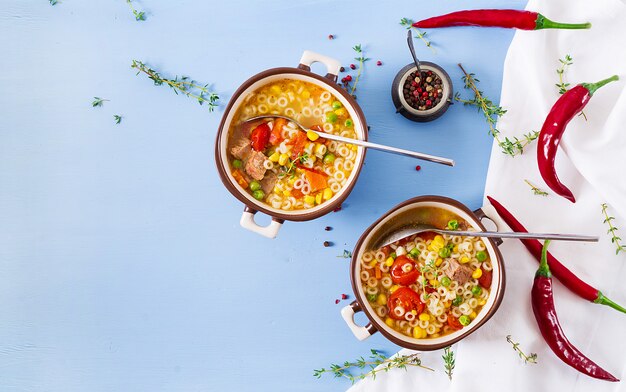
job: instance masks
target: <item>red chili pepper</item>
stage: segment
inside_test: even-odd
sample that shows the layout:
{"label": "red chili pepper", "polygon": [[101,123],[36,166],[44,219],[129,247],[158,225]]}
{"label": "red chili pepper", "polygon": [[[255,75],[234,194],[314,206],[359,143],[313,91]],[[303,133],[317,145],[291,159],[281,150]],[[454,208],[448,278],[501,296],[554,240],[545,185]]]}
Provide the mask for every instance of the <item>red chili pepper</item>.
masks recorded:
{"label": "red chili pepper", "polygon": [[575,24],[555,22],[536,12],[519,10],[497,9],[482,9],[480,10],[468,10],[455,12],[426,19],[413,23],[413,27],[424,28],[435,28],[455,26],[469,26],[492,27],[515,28],[525,30],[536,30],[549,28],[570,29],[590,29],[591,23],[585,23]]}
{"label": "red chili pepper", "polygon": [[538,139],[537,158],[540,173],[548,186],[556,193],[575,203],[575,199],[571,191],[564,185],[560,181],[556,173],[554,165],[556,155],[561,138],[567,125],[575,115],[582,111],[596,90],[605,85],[620,78],[616,75],[596,83],[583,83],[576,86],[564,93],[555,103],[549,113],[543,125]]}
{"label": "red chili pepper", "polygon": [[[594,303],[606,305],[626,314],[626,309],[611,300],[605,296],[598,290],[580,279],[566,267],[557,259],[548,252],[548,263],[554,276],[568,289],[580,297]],[[498,214],[511,229],[516,232],[527,232],[526,228],[501,204],[490,196],[486,196]],[[537,240],[531,239],[521,239],[522,242],[533,256],[539,261],[541,257],[542,247],[541,243]]]}
{"label": "red chili pepper", "polygon": [[562,361],[584,374],[600,379],[615,382],[619,380],[587,357],[571,344],[565,335],[561,327],[556,313],[553,296],[551,273],[548,265],[547,250],[550,241],[546,240],[543,246],[540,266],[535,275],[534,281],[531,293],[531,299],[533,311],[538,325],[544,339],[552,350]]}
{"label": "red chili pepper", "polygon": [[[402,285],[407,286],[415,282],[419,276],[419,271],[416,267],[413,261],[406,256],[402,255],[397,257],[394,262],[390,270],[391,278],[394,283]],[[409,268],[409,272],[405,272],[404,268]]]}

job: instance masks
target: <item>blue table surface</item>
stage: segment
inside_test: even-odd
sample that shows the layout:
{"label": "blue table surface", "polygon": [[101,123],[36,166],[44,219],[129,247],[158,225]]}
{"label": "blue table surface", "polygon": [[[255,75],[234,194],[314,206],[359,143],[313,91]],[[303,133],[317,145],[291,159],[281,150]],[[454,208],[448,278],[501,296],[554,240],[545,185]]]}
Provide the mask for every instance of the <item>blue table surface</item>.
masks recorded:
{"label": "blue table surface", "polygon": [[[354,338],[338,313],[353,297],[349,277],[349,260],[337,256],[352,248],[363,230],[393,205],[416,195],[439,194],[456,198],[472,208],[480,207],[492,141],[480,112],[456,103],[442,118],[430,123],[413,123],[394,113],[389,91],[396,72],[410,62],[401,17],[417,19],[465,8],[523,8],[523,1],[362,1],[282,0],[254,1],[142,0],[133,3],[148,14],[145,22],[136,22],[124,0],[61,1],[54,7],[44,0],[3,0],[0,9],[0,246],[0,391],[98,391],[344,390],[351,384],[344,380],[311,377],[313,369],[365,355],[373,348],[392,355],[398,348],[379,335],[361,343]],[[271,67],[296,65],[305,48],[339,59],[345,66],[353,61],[352,45],[362,43],[369,60],[358,88],[358,100],[371,127],[370,140],[455,158],[454,169],[371,150],[357,184],[341,211],[306,223],[286,222],[276,240],[264,239],[239,227],[242,205],[223,188],[214,165],[214,139],[224,106],[236,88],[251,75]],[[457,91],[463,90],[458,62],[479,76],[481,89],[497,103],[499,99],[503,61],[513,30],[456,28],[428,31],[437,53],[415,40],[418,57],[441,64],[449,73]],[[185,74],[211,85],[221,96],[221,109],[213,113],[189,99],[157,86],[130,69],[132,59],[143,60],[166,76]],[[102,107],[91,108],[93,96],[109,99]],[[120,125],[113,123],[115,113],[124,116]],[[351,299],[334,304],[343,292]]]}

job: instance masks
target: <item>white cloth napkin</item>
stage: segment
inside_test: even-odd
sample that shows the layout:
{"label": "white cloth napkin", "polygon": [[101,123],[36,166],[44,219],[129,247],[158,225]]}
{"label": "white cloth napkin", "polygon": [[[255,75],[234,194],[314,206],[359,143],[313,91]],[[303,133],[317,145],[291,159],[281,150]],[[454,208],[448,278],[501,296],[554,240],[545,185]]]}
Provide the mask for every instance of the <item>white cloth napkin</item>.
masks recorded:
{"label": "white cloth napkin", "polygon": [[[626,243],[626,34],[626,5],[618,0],[599,0],[591,3],[583,0],[530,0],[526,9],[537,11],[556,21],[592,21],[593,28],[585,31],[553,30],[516,32],[505,61],[501,103],[508,111],[499,121],[498,128],[505,137],[521,136],[528,131],[540,129],[549,110],[558,97],[556,69],[559,65],[558,59],[570,54],[574,61],[564,76],[573,85],[583,82],[595,82],[615,74],[622,79],[598,90],[585,109],[589,121],[577,116],[569,125],[562,141],[556,164],[559,179],[573,191],[577,201],[573,204],[549,190],[538,173],[535,141],[522,156],[513,158],[503,154],[495,143],[492,151],[485,192],[502,203],[530,230],[540,232],[563,232],[600,235],[600,243],[552,242],[551,252],[581,278],[596,287],[616,302],[626,306],[626,252],[616,255],[601,214],[601,203],[607,202]],[[543,341],[531,309],[530,291],[538,263],[518,240],[507,240],[500,248],[505,258],[507,287],[502,305],[492,319],[473,335],[455,345],[456,368],[451,382],[443,372],[442,351],[422,354],[423,364],[436,368],[436,372],[428,372],[417,368],[380,374],[375,380],[368,379],[357,383],[350,391],[390,391],[413,390],[420,386],[439,391],[501,391],[506,390],[613,391],[626,390],[626,380],[619,383],[600,381],[578,373],[556,357]],[[562,326],[569,339],[586,355],[620,379],[626,378],[626,315],[605,306],[593,304],[577,297],[555,280],[555,302]],[[509,333],[525,352],[538,354],[538,364],[523,364],[505,338]],[[524,179],[549,192],[547,197],[533,195]],[[500,230],[508,230],[507,226],[500,222]],[[401,349],[400,355],[413,352]]]}

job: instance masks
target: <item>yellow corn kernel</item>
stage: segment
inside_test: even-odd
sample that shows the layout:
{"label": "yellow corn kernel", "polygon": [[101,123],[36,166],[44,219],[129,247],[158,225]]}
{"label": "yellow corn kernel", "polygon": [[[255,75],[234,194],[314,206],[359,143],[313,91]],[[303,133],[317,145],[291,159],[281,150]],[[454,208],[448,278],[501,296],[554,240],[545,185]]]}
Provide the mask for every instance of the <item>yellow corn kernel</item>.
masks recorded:
{"label": "yellow corn kernel", "polygon": [[370,267],[372,267],[377,266],[375,265],[379,262],[376,260],[374,260],[369,263]]}
{"label": "yellow corn kernel", "polygon": [[324,144],[316,143],[315,142],[315,146],[314,151],[315,155],[319,155],[321,157],[326,153],[327,149],[327,148]]}
{"label": "yellow corn kernel", "polygon": [[455,245],[453,249],[454,254],[455,253],[458,252],[458,245]]}
{"label": "yellow corn kernel", "polygon": [[293,177],[291,178],[287,181],[288,185],[293,186],[296,180],[296,179],[297,178]]}
{"label": "yellow corn kernel", "polygon": [[439,281],[435,279],[431,279],[429,282],[430,286],[433,287],[438,287],[440,283]]}
{"label": "yellow corn kernel", "polygon": [[382,294],[379,294],[376,300],[377,304],[382,305],[386,305],[387,303],[387,298],[385,294],[381,293]]}
{"label": "yellow corn kernel", "polygon": [[436,261],[435,265],[438,267],[442,264],[443,260],[442,258],[438,258]]}
{"label": "yellow corn kernel", "polygon": [[477,315],[475,311],[473,311],[469,316],[472,320],[476,318]]}
{"label": "yellow corn kernel", "polygon": [[426,313],[421,313],[419,316],[419,320],[424,321],[430,321],[430,315]]}
{"label": "yellow corn kernel", "polygon": [[271,92],[275,94],[279,94],[281,92],[281,88],[277,85],[273,85],[270,89]]}
{"label": "yellow corn kernel", "polygon": [[412,312],[411,313],[415,315],[417,315],[417,311],[414,309],[410,311]]}
{"label": "yellow corn kernel", "polygon": [[279,161],[280,153],[276,152],[274,152],[274,153],[270,155],[268,159],[272,162],[277,162]]}
{"label": "yellow corn kernel", "polygon": [[436,235],[433,240],[433,242],[435,242],[441,245],[441,246],[445,245],[445,239],[440,235]]}
{"label": "yellow corn kernel", "polygon": [[302,92],[301,95],[304,99],[306,99],[310,98],[310,92],[307,90],[306,90]]}
{"label": "yellow corn kernel", "polygon": [[430,321],[432,322],[436,320],[435,316],[434,315],[430,315]]}
{"label": "yellow corn kernel", "polygon": [[323,192],[323,199],[325,200],[329,200],[333,195],[333,191],[329,188],[325,188]]}
{"label": "yellow corn kernel", "polygon": [[347,112],[345,108],[340,108],[338,109],[337,109],[333,112],[338,116],[343,116],[347,115]]}
{"label": "yellow corn kernel", "polygon": [[385,265],[389,267],[391,267],[393,265],[394,261],[395,260],[391,257],[388,257],[385,262]]}
{"label": "yellow corn kernel", "polygon": [[423,338],[427,336],[427,334],[426,330],[419,327],[414,327],[413,332],[413,337],[417,339],[419,339]]}
{"label": "yellow corn kernel", "polygon": [[451,301],[446,301],[445,300],[444,305],[445,308],[449,308],[451,305]]}
{"label": "yellow corn kernel", "polygon": [[350,149],[353,151],[357,151],[358,147],[359,146],[353,145],[351,145]]}
{"label": "yellow corn kernel", "polygon": [[315,197],[315,200],[316,204],[321,204],[322,200],[322,193],[318,193]]}
{"label": "yellow corn kernel", "polygon": [[282,190],[279,188],[275,186],[273,190],[274,193],[279,195],[282,194]]}
{"label": "yellow corn kernel", "polygon": [[461,257],[460,262],[463,264],[467,263],[471,260],[466,256],[462,256],[464,257]]}
{"label": "yellow corn kernel", "polygon": [[398,285],[394,285],[390,287],[389,292],[392,293],[396,291],[399,287]]}
{"label": "yellow corn kernel", "polygon": [[477,268],[472,274],[472,278],[477,279],[479,279],[482,275],[482,270],[479,268]]}
{"label": "yellow corn kernel", "polygon": [[395,323],[394,324],[394,320],[389,317],[387,317],[385,321],[385,322],[389,327],[393,327]]}
{"label": "yellow corn kernel", "polygon": [[285,153],[284,153],[280,155],[278,161],[279,165],[283,166],[288,162],[289,156]]}
{"label": "yellow corn kernel", "polygon": [[284,196],[288,197],[291,196],[291,191],[289,190],[285,190],[282,192]]}
{"label": "yellow corn kernel", "polygon": [[480,306],[484,306],[486,304],[486,300],[482,299],[478,301],[478,305]]}
{"label": "yellow corn kernel", "polygon": [[441,250],[442,246],[437,243],[435,243],[434,241],[429,244],[427,248],[430,251],[436,252],[437,253]]}
{"label": "yellow corn kernel", "polygon": [[308,204],[313,205],[315,202],[315,197],[311,195],[306,195],[304,198],[304,202]]}

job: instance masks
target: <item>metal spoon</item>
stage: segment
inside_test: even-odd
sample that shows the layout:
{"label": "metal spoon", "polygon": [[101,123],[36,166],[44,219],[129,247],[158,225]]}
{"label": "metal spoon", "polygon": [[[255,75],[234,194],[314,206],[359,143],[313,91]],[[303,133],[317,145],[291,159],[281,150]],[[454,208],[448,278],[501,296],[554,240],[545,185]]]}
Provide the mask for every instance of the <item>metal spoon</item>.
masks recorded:
{"label": "metal spoon", "polygon": [[384,242],[379,247],[389,245],[395,242],[413,235],[428,232],[434,232],[440,234],[447,234],[455,236],[485,237],[492,238],[508,238],[531,239],[543,239],[569,241],[577,241],[598,242],[599,238],[597,236],[593,236],[566,234],[540,233],[497,232],[486,231],[482,232],[438,229],[432,225],[424,224],[417,224],[404,227],[383,239]]}
{"label": "metal spoon", "polygon": [[419,77],[419,81],[418,84],[421,88],[422,84],[422,74],[421,70],[420,63],[416,56],[414,47],[412,33],[410,28],[407,33],[407,42],[412,56],[418,72]]}
{"label": "metal spoon", "polygon": [[268,118],[282,118],[294,123],[303,130],[307,132],[313,132],[322,138],[348,143],[364,147],[406,156],[450,166],[454,166],[454,160],[446,158],[408,150],[398,148],[379,144],[357,139],[348,138],[328,133],[318,132],[305,127],[295,120],[289,117],[281,115],[262,115],[247,119],[243,122],[248,122]]}

